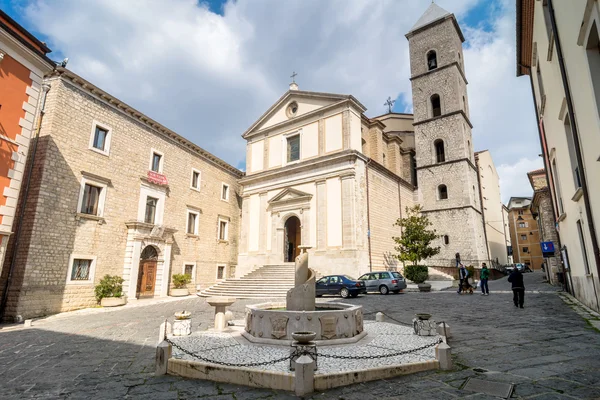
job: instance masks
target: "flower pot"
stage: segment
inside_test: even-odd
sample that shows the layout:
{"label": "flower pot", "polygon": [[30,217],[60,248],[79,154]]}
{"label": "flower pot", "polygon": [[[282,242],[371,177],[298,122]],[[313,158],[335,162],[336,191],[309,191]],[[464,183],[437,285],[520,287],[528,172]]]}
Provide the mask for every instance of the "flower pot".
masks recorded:
{"label": "flower pot", "polygon": [[431,290],[431,284],[427,283],[419,283],[418,286],[420,292],[430,292]]}
{"label": "flower pot", "polygon": [[186,288],[172,288],[170,292],[170,296],[174,297],[178,297],[185,296],[189,295],[189,290]]}
{"label": "flower pot", "polygon": [[112,307],[121,306],[126,304],[126,298],[124,297],[106,297],[101,299],[101,303],[100,303],[102,307]]}

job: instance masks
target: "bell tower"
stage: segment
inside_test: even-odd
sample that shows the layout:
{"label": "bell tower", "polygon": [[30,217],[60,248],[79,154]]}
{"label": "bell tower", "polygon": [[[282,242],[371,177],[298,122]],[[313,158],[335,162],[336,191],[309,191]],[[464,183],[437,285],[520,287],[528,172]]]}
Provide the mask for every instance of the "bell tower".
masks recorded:
{"label": "bell tower", "polygon": [[433,3],[406,35],[409,42],[412,86],[418,189],[423,209],[441,237],[437,245],[441,246],[441,253],[426,261],[431,264],[451,265],[457,251],[466,265],[478,265],[488,259],[486,241],[483,224],[478,173],[474,158],[467,90],[467,80],[465,75],[462,45],[464,37],[454,15]]}

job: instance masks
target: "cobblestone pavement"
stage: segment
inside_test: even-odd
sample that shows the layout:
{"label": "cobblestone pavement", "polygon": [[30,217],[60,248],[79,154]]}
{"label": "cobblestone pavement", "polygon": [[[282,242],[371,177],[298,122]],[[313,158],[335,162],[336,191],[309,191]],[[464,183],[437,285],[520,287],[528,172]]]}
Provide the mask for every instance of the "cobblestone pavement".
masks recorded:
{"label": "cobblestone pavement", "polygon": [[[366,319],[374,319],[374,313],[380,311],[399,321],[410,322],[415,312],[430,312],[437,321],[446,320],[452,329],[453,337],[451,341],[456,369],[448,372],[429,372],[387,380],[365,383],[314,394],[311,399],[402,399],[406,398],[443,399],[463,398],[484,399],[493,397],[461,389],[469,377],[517,384],[512,397],[545,399],[600,398],[600,333],[591,326],[597,322],[597,314],[583,313],[570,298],[565,303],[556,289],[542,282],[542,273],[525,274],[527,290],[524,309],[514,308],[506,279],[490,282],[491,296],[459,295],[452,291],[425,293],[407,293],[387,296],[369,295],[345,301],[364,305]],[[190,309],[193,313],[194,329],[206,329],[214,313],[203,300],[195,298],[106,312],[100,309],[78,314],[68,313],[35,321],[33,328],[0,330],[0,399],[7,399],[194,399],[294,399],[292,394],[168,376],[153,377],[155,347],[160,323],[180,309]],[[240,300],[232,307],[236,318],[243,318],[244,305],[257,301]]]}

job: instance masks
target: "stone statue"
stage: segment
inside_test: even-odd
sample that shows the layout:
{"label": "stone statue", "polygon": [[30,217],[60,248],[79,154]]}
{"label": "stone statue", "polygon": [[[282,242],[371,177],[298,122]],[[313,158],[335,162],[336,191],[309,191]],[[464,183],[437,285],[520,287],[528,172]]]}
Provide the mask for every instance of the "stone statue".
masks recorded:
{"label": "stone statue", "polygon": [[308,268],[308,254],[305,249],[311,248],[308,246],[300,246],[302,252],[295,260],[295,287],[289,290],[286,297],[286,307],[288,311],[315,311],[315,273],[312,269]]}

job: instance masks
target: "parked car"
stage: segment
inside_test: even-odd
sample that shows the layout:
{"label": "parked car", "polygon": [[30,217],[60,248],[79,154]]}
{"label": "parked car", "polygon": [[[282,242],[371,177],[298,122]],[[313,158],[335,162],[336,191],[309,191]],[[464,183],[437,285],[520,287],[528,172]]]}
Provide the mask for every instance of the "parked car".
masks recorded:
{"label": "parked car", "polygon": [[400,273],[393,271],[382,271],[378,272],[373,272],[367,273],[358,278],[359,281],[364,281],[366,286],[367,292],[373,292],[377,291],[383,295],[387,294],[391,291],[398,293],[407,287],[406,281]]}
{"label": "parked car", "polygon": [[350,296],[356,297],[360,294],[366,294],[367,292],[366,287],[364,282],[356,280],[346,275],[331,275],[329,276],[325,276],[319,279],[316,283],[316,296],[319,297],[325,294],[339,295],[343,298],[346,298]]}

